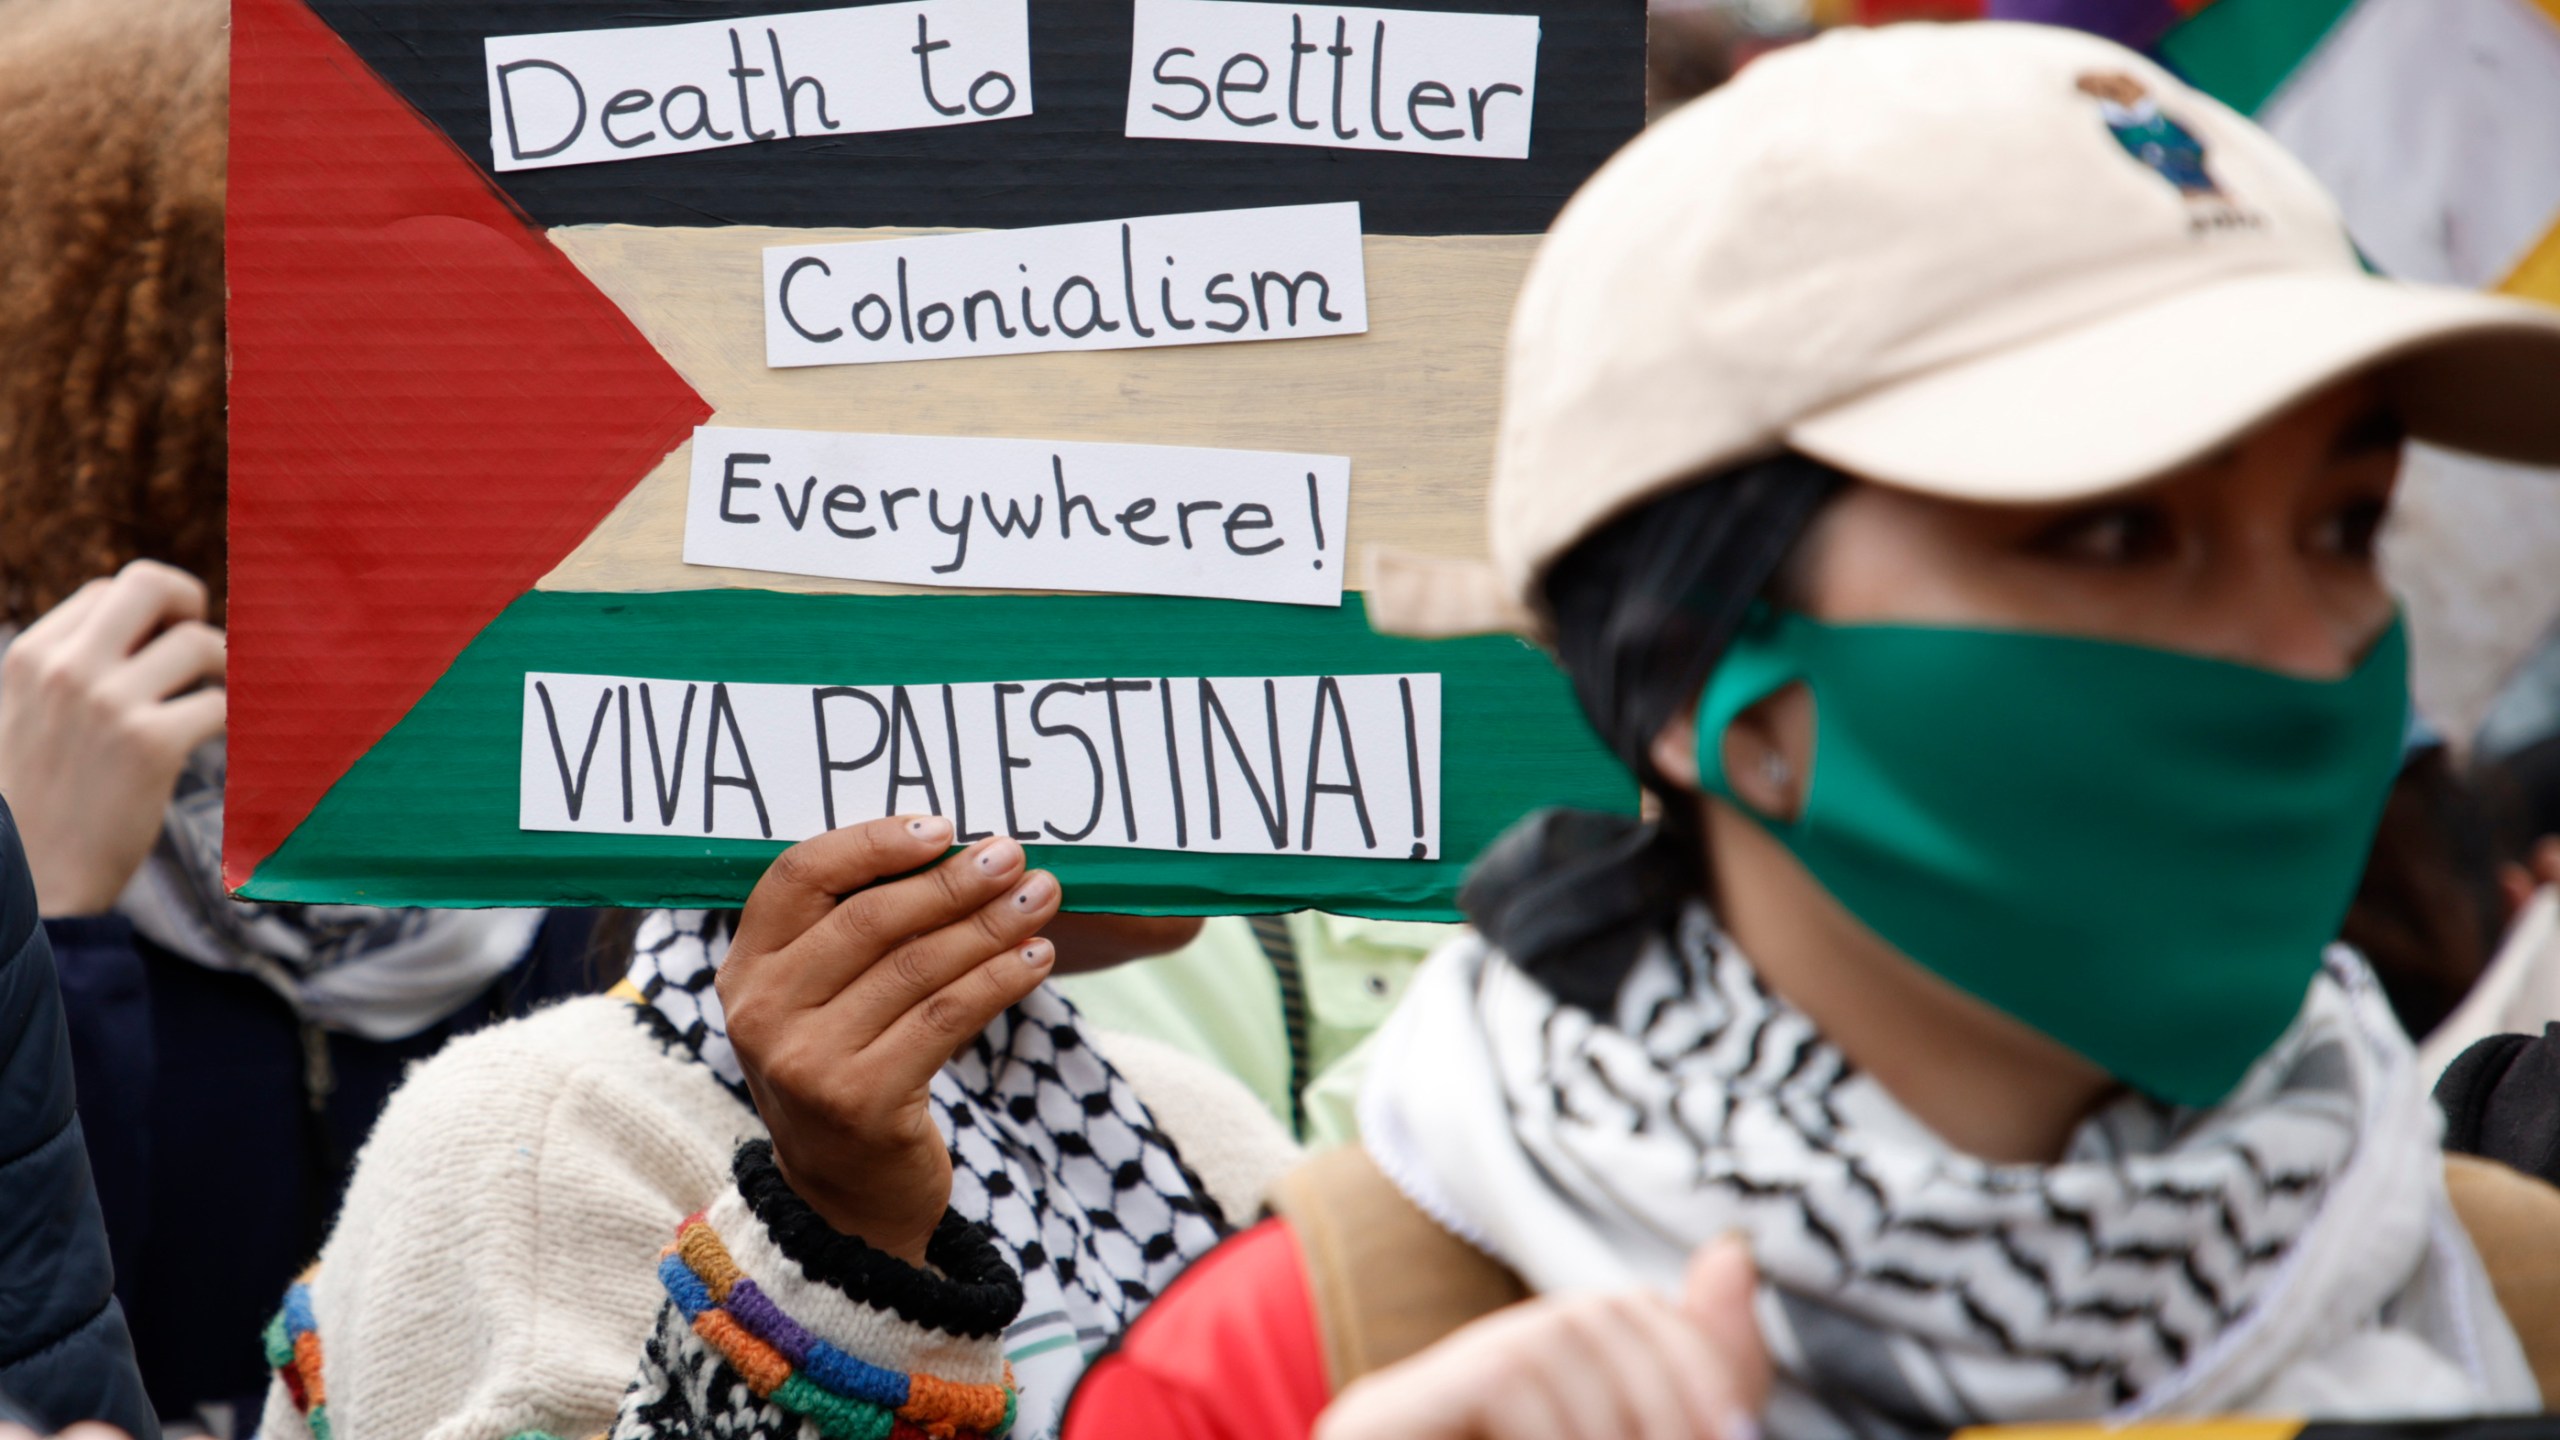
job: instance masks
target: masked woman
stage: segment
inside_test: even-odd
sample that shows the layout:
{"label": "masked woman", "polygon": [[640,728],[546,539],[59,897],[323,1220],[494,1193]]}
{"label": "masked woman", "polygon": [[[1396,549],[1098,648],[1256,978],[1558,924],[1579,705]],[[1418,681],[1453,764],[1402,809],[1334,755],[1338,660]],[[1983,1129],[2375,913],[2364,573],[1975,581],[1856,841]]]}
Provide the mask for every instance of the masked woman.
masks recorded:
{"label": "masked woman", "polygon": [[1313,1163],[1278,1188],[1277,1215],[1197,1264],[1083,1382],[1068,1436],[1747,1435],[1936,1435],[1971,1423],[2239,1412],[2341,1417],[2533,1410],[2541,1394],[2490,1274],[2465,1228],[2481,1185],[2549,1229],[2560,1197],[2509,1174],[2449,1173],[2411,1052],[2360,957],[2334,943],[2402,751],[2407,641],[2374,559],[2404,436],[2537,463],[2560,458],[2560,318],[2526,305],[2368,277],[2318,186],[2259,129],[2124,49],[2057,29],[1987,24],[1843,32],[1771,57],[1637,139],[1568,205],[1530,271],[1515,319],[1490,511],[1496,581],[1403,591],[1404,622],[1452,630],[1495,598],[1548,640],[1598,731],[1661,803],[1659,824],[1551,812],[1483,856],[1464,900],[1480,934],[1436,954],[1378,1040],[1359,1148]]}

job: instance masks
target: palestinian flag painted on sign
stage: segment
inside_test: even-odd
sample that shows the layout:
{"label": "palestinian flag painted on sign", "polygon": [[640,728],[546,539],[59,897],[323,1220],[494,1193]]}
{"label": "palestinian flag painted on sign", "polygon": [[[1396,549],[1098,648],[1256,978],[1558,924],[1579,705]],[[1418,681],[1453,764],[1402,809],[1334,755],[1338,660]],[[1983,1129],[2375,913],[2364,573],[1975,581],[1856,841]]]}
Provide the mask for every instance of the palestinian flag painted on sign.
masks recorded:
{"label": "palestinian flag painted on sign", "polygon": [[[1204,785],[1226,787],[1230,831],[1267,824],[1274,843],[1257,854],[1030,844],[1080,908],[1209,914],[1314,907],[1390,918],[1449,918],[1467,860],[1534,804],[1634,807],[1633,784],[1594,739],[1553,665],[1518,639],[1392,640],[1369,630],[1356,579],[1336,606],[1155,595],[962,591],[685,564],[682,543],[689,454],[697,425],[1250,449],[1352,458],[1343,573],[1356,576],[1368,544],[1465,559],[1479,551],[1504,327],[1527,257],[1566,196],[1643,122],[1641,0],[1399,0],[1404,9],[1536,16],[1533,145],[1525,160],[1128,137],[1133,7],[1096,0],[1032,0],[1026,23],[1035,108],[993,124],[836,134],[556,168],[496,168],[486,42],[503,37],[861,8],[841,0],[233,0],[228,231],[231,363],[231,719],[224,875],[249,899],[405,905],[734,905],[785,840],[712,834],[709,800],[739,801],[711,757],[718,685],[911,687],[940,694],[952,757],[933,808],[968,806],[963,833],[1010,817],[1011,765],[961,799],[952,689],[1093,677],[1340,676],[1429,674],[1439,691],[1437,847],[1426,853],[1422,752],[1406,739],[1395,784],[1372,772],[1376,858],[1311,851],[1313,797],[1339,817],[1353,786],[1339,753],[1285,748],[1267,684]],[[765,247],[1345,202],[1359,205],[1371,327],[1363,334],[1218,345],[776,369],[764,354],[759,266]],[[524,748],[533,675],[701,680],[714,699],[662,737],[641,702],[566,716],[558,752]],[[520,770],[544,780],[667,807],[670,770],[704,818],[692,835],[568,832],[520,824]],[[1247,82],[1251,57],[1220,73],[1230,101],[1296,80]],[[1458,114],[1461,92],[1424,82],[1411,103]],[[626,115],[629,91],[593,99],[604,120]],[[740,102],[762,62],[734,59]],[[1209,735],[1205,698],[1184,733]]]}

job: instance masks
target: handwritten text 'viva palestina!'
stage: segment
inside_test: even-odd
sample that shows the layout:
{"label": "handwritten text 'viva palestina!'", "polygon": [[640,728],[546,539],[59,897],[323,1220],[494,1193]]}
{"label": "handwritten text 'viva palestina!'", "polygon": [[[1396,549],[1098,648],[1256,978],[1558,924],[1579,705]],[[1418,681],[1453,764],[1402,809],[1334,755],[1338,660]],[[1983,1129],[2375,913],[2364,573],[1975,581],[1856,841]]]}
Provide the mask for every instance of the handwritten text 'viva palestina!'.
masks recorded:
{"label": "handwritten text 'viva palestina!'", "polygon": [[886,240],[767,247],[764,251],[766,362],[776,368],[1074,350],[1104,350],[1354,334],[1368,329],[1359,209],[1355,202],[1218,211]]}
{"label": "handwritten text 'viva palestina!'", "polygon": [[[1028,0],[910,0],[793,14],[486,38],[484,50],[493,168],[504,171],[616,161],[770,141],[1010,120],[1033,115]],[[1266,3],[1262,0],[1136,0],[1125,135],[1134,138],[1236,141],[1522,159],[1529,154],[1539,29],[1538,17]]]}
{"label": "handwritten text 'viva palestina!'", "polygon": [[1434,673],[1272,677],[1143,677],[978,683],[833,685],[713,682],[582,674],[527,673],[522,697],[520,829],[792,841],[863,820],[924,811],[951,817],[962,841],[1000,832],[1026,842],[1229,853],[1428,859],[1439,853],[1440,677]]}
{"label": "handwritten text 'viva palestina!'", "polygon": [[683,554],[690,564],[923,585],[1175,595],[1314,605],[1339,605],[1350,466],[1346,457],[1185,447],[704,427],[694,431]]}

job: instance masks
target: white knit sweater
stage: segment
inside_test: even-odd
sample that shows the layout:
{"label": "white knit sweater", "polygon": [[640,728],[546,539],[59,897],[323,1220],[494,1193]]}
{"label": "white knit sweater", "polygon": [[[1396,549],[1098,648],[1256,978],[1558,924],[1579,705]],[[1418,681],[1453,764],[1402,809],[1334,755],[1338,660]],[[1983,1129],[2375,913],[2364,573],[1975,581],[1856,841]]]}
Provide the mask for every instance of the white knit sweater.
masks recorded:
{"label": "white knit sweater", "polygon": [[[693,1338],[678,1316],[653,1345],[670,1293],[659,1260],[684,1217],[704,1211],[742,1271],[802,1327],[877,1366],[928,1372],[965,1384],[989,1383],[1003,1372],[995,1339],[968,1342],[901,1321],[864,1297],[835,1293],[777,1255],[731,1178],[733,1155],[764,1132],[754,1116],[703,1066],[666,1049],[624,1001],[596,996],[458,1040],[408,1076],[373,1131],[307,1294],[324,1345],[323,1386],[332,1440],[503,1440],[530,1432],[576,1438],[613,1429],[624,1394],[663,1365],[670,1335]],[[1241,1083],[1171,1048],[1130,1035],[1096,1037],[1227,1214],[1253,1215],[1264,1188],[1297,1152]],[[268,1440],[303,1440],[312,1430],[282,1381],[271,1389],[261,1428]]]}

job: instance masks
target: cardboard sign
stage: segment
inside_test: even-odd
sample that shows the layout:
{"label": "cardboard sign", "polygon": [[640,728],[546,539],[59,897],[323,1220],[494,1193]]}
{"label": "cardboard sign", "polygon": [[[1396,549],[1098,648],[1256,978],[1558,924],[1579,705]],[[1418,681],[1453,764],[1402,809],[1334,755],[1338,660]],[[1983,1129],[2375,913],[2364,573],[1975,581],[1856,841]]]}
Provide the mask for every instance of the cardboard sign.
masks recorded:
{"label": "cardboard sign", "polygon": [[1138,0],[1125,129],[1131,137],[1208,140],[1521,159],[1530,155],[1539,36],[1538,17],[1264,3],[1260,0]]}
{"label": "cardboard sign", "polygon": [[[404,905],[737,905],[792,835],[894,806],[962,813],[969,831],[1014,830],[1075,909],[1223,915],[1293,909],[1445,920],[1469,859],[1533,806],[1632,809],[1636,795],[1543,653],[1509,635],[1422,642],[1372,632],[1361,585],[1379,549],[1480,560],[1506,324],[1539,235],[1580,181],[1642,123],[1644,11],[1631,0],[1404,0],[1385,22],[1341,11],[1342,128],[1446,129],[1482,90],[1484,141],[1529,134],[1528,158],[1484,164],[1447,140],[1426,151],[1174,142],[1126,134],[1141,46],[1135,2],[689,0],[672,10],[593,0],[233,0],[227,266],[231,363],[228,882],[251,900]],[[1539,33],[1531,77],[1493,72],[1398,16],[1428,12],[1466,29],[1488,11]],[[1271,101],[1287,104],[1290,14],[1310,44],[1334,45],[1336,11],[1265,4]],[[1332,128],[1335,60],[1300,53],[1299,117]],[[781,271],[803,258],[788,295],[808,341],[776,314]],[[899,724],[871,758],[874,702]],[[803,25],[854,37],[804,50]],[[571,36],[543,52],[489,43]]]}
{"label": "cardboard sign", "polygon": [[769,247],[765,252],[767,364],[777,367],[1186,345],[1360,333],[1368,328],[1359,213],[1356,203],[1158,216],[1119,221],[853,244]]}
{"label": "cardboard sign", "polygon": [[683,555],[690,564],[936,586],[1185,595],[1308,605],[1339,605],[1350,466],[1345,457],[1195,448],[703,427],[695,432]]}
{"label": "cardboard sign", "polygon": [[525,676],[520,789],[524,829],[792,841],[857,821],[922,812],[951,817],[959,844],[999,832],[1025,842],[1219,853],[1430,859],[1439,807],[1439,683],[1436,674],[1220,678],[1119,678],[928,685],[771,685],[539,673]]}
{"label": "cardboard sign", "polygon": [[787,138],[925,128],[1023,116],[1032,113],[1027,0],[927,0],[721,21],[491,37],[484,43],[493,163],[498,171],[619,161]]}

